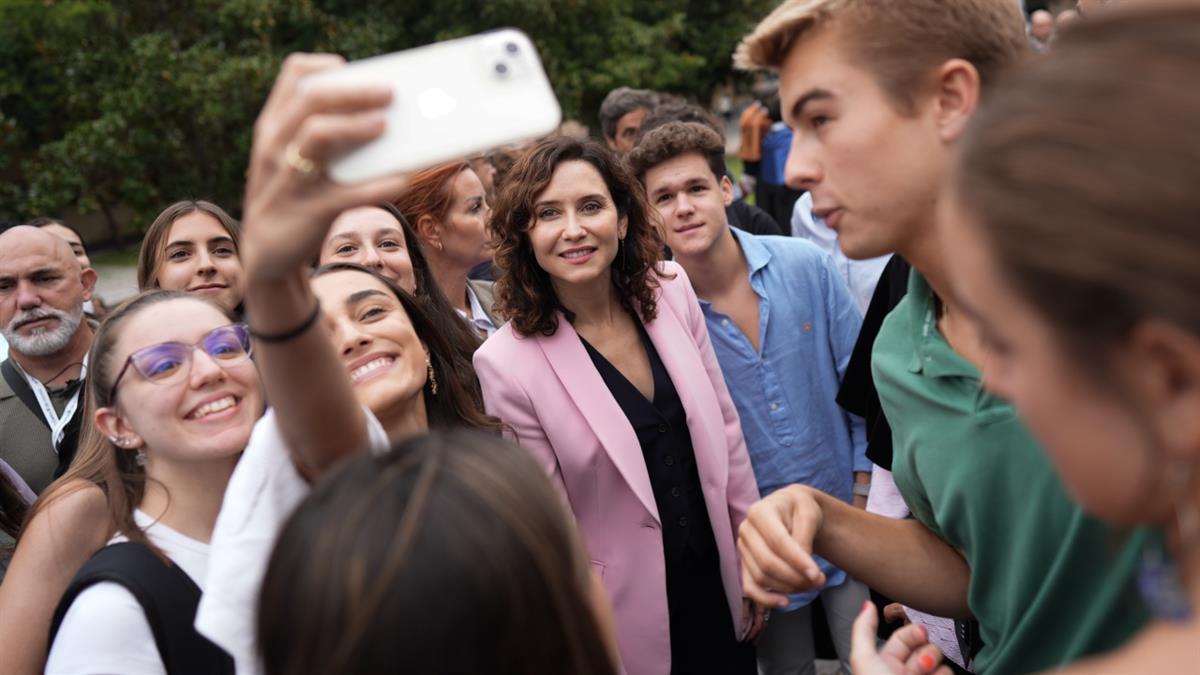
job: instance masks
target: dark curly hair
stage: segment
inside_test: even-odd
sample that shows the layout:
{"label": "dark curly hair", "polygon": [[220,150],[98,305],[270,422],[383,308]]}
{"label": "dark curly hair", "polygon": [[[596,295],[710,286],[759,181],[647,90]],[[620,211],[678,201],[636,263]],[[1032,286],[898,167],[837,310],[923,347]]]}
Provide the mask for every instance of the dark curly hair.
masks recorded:
{"label": "dark curly hair", "polygon": [[620,245],[621,250],[612,263],[612,282],[622,306],[632,314],[649,323],[656,317],[657,263],[662,257],[664,245],[655,214],[647,204],[643,187],[624,167],[613,153],[597,141],[561,136],[541,141],[522,156],[513,167],[498,195],[490,225],[498,243],[494,261],[501,273],[496,285],[497,306],[519,335],[553,335],[557,327],[556,310],[562,310],[570,322],[574,315],[561,305],[548,274],[538,264],[527,233],[535,224],[534,205],[538,196],[546,189],[559,165],[568,161],[584,161],[594,167],[603,179],[619,215],[627,221],[627,235]]}

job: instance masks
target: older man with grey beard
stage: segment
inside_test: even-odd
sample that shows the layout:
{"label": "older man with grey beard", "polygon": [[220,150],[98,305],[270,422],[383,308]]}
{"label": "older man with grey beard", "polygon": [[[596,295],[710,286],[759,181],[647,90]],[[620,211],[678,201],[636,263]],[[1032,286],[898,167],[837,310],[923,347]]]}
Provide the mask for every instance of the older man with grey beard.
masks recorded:
{"label": "older man with grey beard", "polygon": [[93,329],[84,318],[83,303],[91,298],[97,275],[89,268],[82,268],[65,240],[34,227],[19,226],[0,234],[0,333],[9,345],[9,357],[0,364],[0,457],[37,493],[43,491],[53,479],[64,472],[74,455],[83,418],[83,383],[87,369],[87,355],[93,341]]}

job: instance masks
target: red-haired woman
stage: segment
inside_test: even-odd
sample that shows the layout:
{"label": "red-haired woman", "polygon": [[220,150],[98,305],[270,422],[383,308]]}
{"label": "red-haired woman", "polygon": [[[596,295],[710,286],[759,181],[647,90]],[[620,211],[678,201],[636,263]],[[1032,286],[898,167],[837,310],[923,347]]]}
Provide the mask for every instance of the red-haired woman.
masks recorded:
{"label": "red-haired woman", "polygon": [[491,212],[482,182],[466,161],[456,161],[421,171],[412,176],[410,185],[396,201],[397,207],[418,233],[431,271],[442,291],[456,310],[484,338],[490,337],[502,323],[493,312],[492,283],[485,281],[468,280],[468,272],[477,265],[490,259],[493,251],[486,225]]}

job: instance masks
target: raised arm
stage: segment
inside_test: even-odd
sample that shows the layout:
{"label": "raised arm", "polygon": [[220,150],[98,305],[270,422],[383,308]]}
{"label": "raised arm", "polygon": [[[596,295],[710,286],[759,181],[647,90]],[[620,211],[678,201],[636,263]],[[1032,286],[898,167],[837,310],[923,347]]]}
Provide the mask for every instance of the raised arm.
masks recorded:
{"label": "raised arm", "polygon": [[379,136],[384,130],[383,110],[392,98],[388,88],[361,86],[334,90],[300,89],[300,81],[307,74],[342,66],[342,58],[331,55],[294,54],[288,58],[255,125],[246,193],[242,255],[246,271],[245,305],[252,332],[256,335],[255,348],[268,399],[275,410],[283,436],[300,471],[311,479],[348,453],[368,446],[365,416],[354,395],[350,379],[319,319],[316,299],[309,287],[308,270],[334,217],[348,208],[387,201],[403,191],[404,177],[390,177],[353,185],[336,184],[320,168],[338,153]]}

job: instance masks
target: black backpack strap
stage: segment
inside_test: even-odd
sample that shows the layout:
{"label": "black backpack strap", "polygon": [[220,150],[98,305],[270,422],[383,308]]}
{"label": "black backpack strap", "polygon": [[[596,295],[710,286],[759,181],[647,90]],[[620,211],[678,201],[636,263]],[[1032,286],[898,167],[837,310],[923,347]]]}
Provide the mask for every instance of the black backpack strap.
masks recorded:
{"label": "black backpack strap", "polygon": [[24,376],[17,369],[10,358],[0,363],[0,373],[10,388],[17,397],[34,415],[49,431],[49,424],[45,419],[35,396]]}
{"label": "black backpack strap", "polygon": [[143,544],[125,542],[110,545],[100,550],[87,562],[68,587],[54,614],[50,634],[51,646],[69,608],[78,595],[94,584],[107,581],[118,583],[132,593],[144,611],[166,670],[170,675],[195,673],[234,674],[233,658],[196,631],[193,624],[201,594],[199,587],[176,565],[167,563]]}

